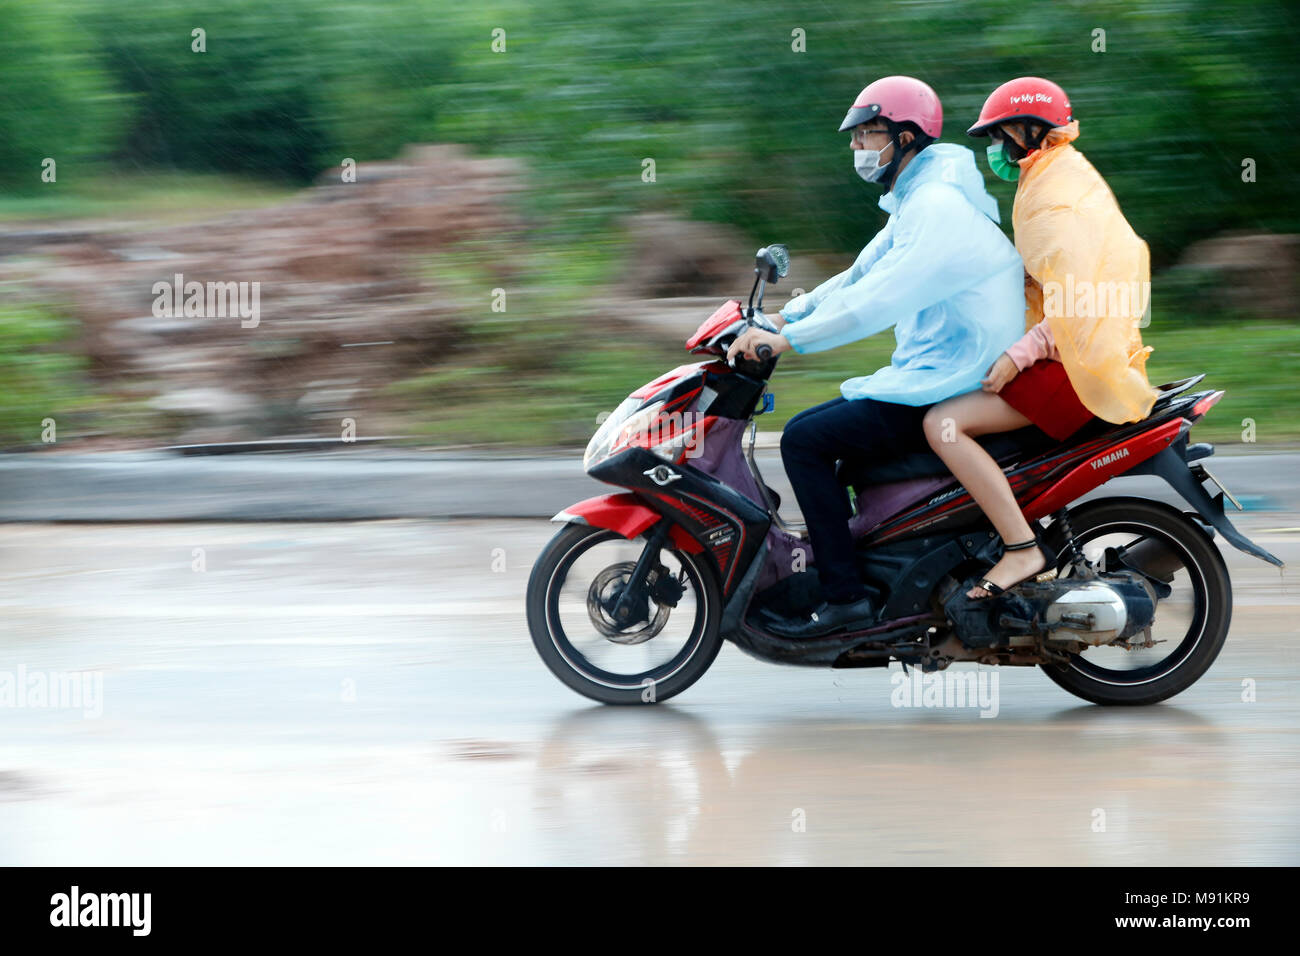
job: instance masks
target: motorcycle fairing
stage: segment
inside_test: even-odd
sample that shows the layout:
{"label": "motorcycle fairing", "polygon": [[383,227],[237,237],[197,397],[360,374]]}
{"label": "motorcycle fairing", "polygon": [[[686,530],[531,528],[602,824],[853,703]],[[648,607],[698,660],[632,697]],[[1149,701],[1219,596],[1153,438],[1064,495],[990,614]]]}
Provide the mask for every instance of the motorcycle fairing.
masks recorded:
{"label": "motorcycle fairing", "polygon": [[589,474],[597,480],[631,489],[633,498],[643,502],[647,509],[664,514],[674,522],[674,535],[681,528],[702,546],[714,560],[726,597],[737,584],[737,569],[744,570],[753,559],[771,524],[766,508],[715,478],[686,463],[672,466],[646,449],[632,448],[591,467]]}
{"label": "motorcycle fairing", "polygon": [[[736,370],[721,361],[710,360],[681,366],[643,386],[628,397],[642,399],[643,406],[659,400],[669,403],[664,412],[693,410],[703,415],[715,415],[725,419],[749,420],[765,387],[765,383]],[[695,407],[689,410],[686,403],[691,399],[697,399]]]}
{"label": "motorcycle fairing", "polygon": [[708,365],[718,363],[708,362],[698,362],[679,366],[643,386],[631,393],[630,398],[649,399],[687,378],[696,374]]}
{"label": "motorcycle fairing", "polygon": [[721,353],[716,340],[729,331],[739,322],[743,322],[740,301],[732,299],[726,302],[698,327],[696,331],[686,342],[686,349],[691,352],[708,352]]}

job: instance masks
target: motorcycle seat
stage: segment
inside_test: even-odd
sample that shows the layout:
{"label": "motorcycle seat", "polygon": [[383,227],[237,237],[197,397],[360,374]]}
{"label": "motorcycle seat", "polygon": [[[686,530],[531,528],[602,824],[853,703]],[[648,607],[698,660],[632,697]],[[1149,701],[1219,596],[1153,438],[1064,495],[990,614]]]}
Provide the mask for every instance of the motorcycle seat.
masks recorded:
{"label": "motorcycle seat", "polygon": [[[893,459],[877,460],[854,458],[839,461],[836,470],[837,480],[843,485],[856,488],[920,478],[941,476],[949,474],[948,466],[934,452],[926,450],[914,452]],[[1030,454],[1035,454],[1054,445],[1055,441],[1035,426],[1030,425],[1012,432],[983,436],[977,440],[995,460],[1007,465]]]}

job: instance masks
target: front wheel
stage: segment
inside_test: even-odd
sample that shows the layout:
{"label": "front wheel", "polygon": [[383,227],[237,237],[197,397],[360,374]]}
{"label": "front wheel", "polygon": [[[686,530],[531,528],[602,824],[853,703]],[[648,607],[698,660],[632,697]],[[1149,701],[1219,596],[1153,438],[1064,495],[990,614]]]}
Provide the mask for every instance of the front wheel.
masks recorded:
{"label": "front wheel", "polygon": [[[1068,665],[1042,665],[1047,677],[1066,690],[1092,703],[1114,705],[1147,705],[1167,699],[1187,689],[1209,669],[1225,642],[1231,620],[1232,596],[1227,567],[1218,549],[1192,518],[1166,505],[1138,498],[1114,498],[1092,502],[1070,512],[1071,528],[1088,561],[1100,572],[1131,567],[1155,574],[1172,589],[1168,597],[1159,599],[1146,647],[1094,646],[1071,656]],[[1050,551],[1057,555],[1055,566],[1062,577],[1070,574],[1070,553],[1059,521],[1044,534]]]}
{"label": "front wheel", "polygon": [[535,563],[527,588],[527,617],[533,642],[544,663],[561,681],[582,695],[607,704],[647,704],[666,700],[688,688],[708,669],[720,649],[721,594],[711,569],[694,555],[667,547],[661,550],[653,580],[652,595],[635,620],[615,622],[608,612],[646,545],[640,540],[631,541],[612,531],[570,523],[553,537]]}

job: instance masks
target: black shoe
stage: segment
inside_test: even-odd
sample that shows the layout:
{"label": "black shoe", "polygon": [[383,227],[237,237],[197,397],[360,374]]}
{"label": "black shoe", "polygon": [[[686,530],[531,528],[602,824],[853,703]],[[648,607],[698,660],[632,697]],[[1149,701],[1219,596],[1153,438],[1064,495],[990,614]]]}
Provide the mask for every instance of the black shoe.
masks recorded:
{"label": "black shoe", "polygon": [[869,596],[847,604],[835,604],[823,603],[810,618],[786,619],[768,624],[768,630],[782,637],[793,639],[799,639],[823,636],[839,630],[848,629],[855,625],[868,626],[874,621],[876,611]]}

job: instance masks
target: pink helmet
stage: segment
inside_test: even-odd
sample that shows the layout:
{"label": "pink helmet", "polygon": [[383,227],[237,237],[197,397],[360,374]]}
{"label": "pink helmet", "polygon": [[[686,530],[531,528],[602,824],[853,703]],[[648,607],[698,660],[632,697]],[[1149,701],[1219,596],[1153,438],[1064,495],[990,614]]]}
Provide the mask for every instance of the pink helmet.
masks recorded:
{"label": "pink helmet", "polygon": [[942,131],[943,115],[940,101],[933,89],[924,82],[909,76],[889,76],[874,81],[858,94],[839,131],[847,131],[878,116],[883,117],[896,123],[914,122],[926,136],[938,139]]}

